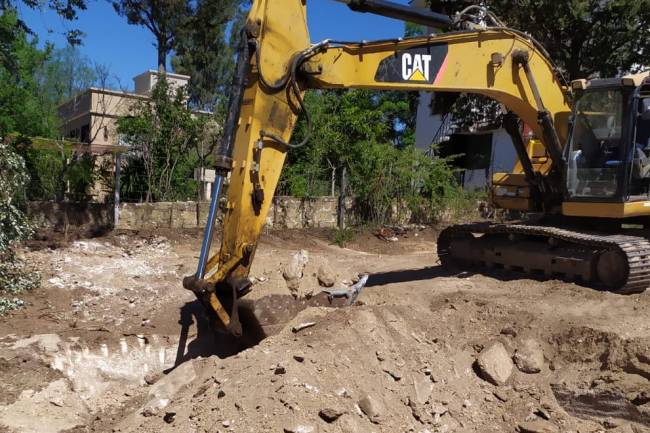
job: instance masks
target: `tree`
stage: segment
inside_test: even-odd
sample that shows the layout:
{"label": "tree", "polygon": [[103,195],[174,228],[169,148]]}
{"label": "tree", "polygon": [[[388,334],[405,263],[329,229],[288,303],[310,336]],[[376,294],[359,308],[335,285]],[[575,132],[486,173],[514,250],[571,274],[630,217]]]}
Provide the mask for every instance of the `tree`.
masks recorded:
{"label": "tree", "polygon": [[[77,11],[86,9],[86,0],[48,0],[44,1],[34,0],[24,0],[20,1],[16,0],[0,0],[0,13],[15,12],[19,9],[19,3],[21,3],[32,9],[47,7],[52,10],[61,17],[64,21],[73,21],[78,18]],[[76,45],[80,44],[83,33],[77,29],[70,29],[65,32],[66,38],[71,45]],[[16,19],[14,30],[23,31],[31,34],[32,33],[28,25],[22,19]],[[6,40],[11,40],[11,34],[0,32],[0,44],[4,44]]]}
{"label": "tree", "polygon": [[102,79],[102,71],[104,67],[93,62],[86,56],[81,53],[78,47],[69,45],[64,48],[53,50],[47,58],[38,74],[37,72],[39,84],[52,104],[57,105],[68,100],[78,93],[90,87],[98,85]]}
{"label": "tree", "polygon": [[[131,115],[118,120],[118,132],[123,134],[126,143],[131,146],[132,150],[125,173],[126,179],[125,188],[136,187],[140,181],[146,188],[145,201],[170,201],[178,199],[185,199],[196,194],[196,183],[189,180],[198,159],[196,151],[204,137],[207,120],[204,116],[196,115],[187,107],[185,88],[173,89],[164,77],[155,84],[150,99],[142,102],[133,108]],[[139,192],[124,190],[124,196],[133,198]]]}
{"label": "tree", "polygon": [[0,34],[6,35],[11,33],[12,39],[3,39],[2,50],[4,56],[0,65],[0,137],[6,137],[11,133],[18,133],[26,135],[50,136],[55,133],[55,113],[51,111],[42,93],[36,76],[43,66],[51,50],[50,46],[43,50],[38,49],[36,40],[28,40],[27,32],[16,25],[18,18],[16,12],[6,11],[0,17]]}
{"label": "tree", "polygon": [[458,11],[468,4],[486,3],[497,15],[513,27],[531,34],[545,47],[552,59],[563,71],[569,80],[581,78],[609,77],[635,70],[647,63],[647,56],[650,51],[650,41],[646,36],[650,31],[650,0],[568,0],[559,2],[555,0],[499,0],[477,1],[432,0],[431,5],[433,10],[449,14]]}
{"label": "tree", "polygon": [[246,15],[245,7],[249,5],[249,0],[199,0],[194,7],[192,15],[178,34],[176,38],[175,55],[171,62],[175,71],[191,76],[188,92],[190,103],[200,109],[212,111],[225,108],[227,98],[234,68],[235,49]]}
{"label": "tree", "polygon": [[175,45],[175,39],[180,30],[186,23],[191,15],[191,8],[188,0],[110,0],[118,15],[127,18],[128,24],[144,26],[154,35],[157,51],[158,71],[162,73],[166,72],[167,57]]}
{"label": "tree", "polygon": [[[289,150],[287,167],[282,176],[280,190],[295,196],[325,195],[331,192],[331,184],[344,166],[348,174],[350,191],[356,199],[358,215],[366,221],[382,224],[403,216],[407,209],[419,220],[429,220],[436,217],[458,190],[454,183],[453,170],[446,159],[428,158],[414,146],[414,134],[417,100],[417,92],[378,92],[358,89],[358,90],[312,91],[306,94],[305,104],[312,117],[313,127],[311,138],[304,147]],[[300,141],[305,135],[307,126],[304,117],[298,121],[294,141]]]}

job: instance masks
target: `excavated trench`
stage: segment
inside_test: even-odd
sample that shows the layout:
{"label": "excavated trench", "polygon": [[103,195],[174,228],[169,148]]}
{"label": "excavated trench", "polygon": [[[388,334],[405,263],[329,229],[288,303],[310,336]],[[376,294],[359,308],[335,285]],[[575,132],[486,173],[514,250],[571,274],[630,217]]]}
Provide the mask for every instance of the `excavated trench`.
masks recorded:
{"label": "excavated trench", "polygon": [[578,327],[569,329],[553,336],[552,341],[556,350],[555,361],[558,365],[565,364],[565,369],[574,370],[571,379],[566,379],[566,371],[558,382],[550,384],[557,402],[571,415],[581,419],[596,421],[605,425],[612,424],[612,420],[631,423],[650,428],[650,342],[650,338],[625,340],[615,334],[584,327]]}

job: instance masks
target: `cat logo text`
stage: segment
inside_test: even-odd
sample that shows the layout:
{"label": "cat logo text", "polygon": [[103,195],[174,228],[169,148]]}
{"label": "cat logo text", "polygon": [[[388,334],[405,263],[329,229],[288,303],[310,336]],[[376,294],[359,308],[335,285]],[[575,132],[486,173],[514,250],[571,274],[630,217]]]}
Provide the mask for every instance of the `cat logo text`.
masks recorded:
{"label": "cat logo text", "polygon": [[406,52],[402,54],[402,77],[404,81],[430,82],[431,64],[432,55],[428,54],[414,54]]}

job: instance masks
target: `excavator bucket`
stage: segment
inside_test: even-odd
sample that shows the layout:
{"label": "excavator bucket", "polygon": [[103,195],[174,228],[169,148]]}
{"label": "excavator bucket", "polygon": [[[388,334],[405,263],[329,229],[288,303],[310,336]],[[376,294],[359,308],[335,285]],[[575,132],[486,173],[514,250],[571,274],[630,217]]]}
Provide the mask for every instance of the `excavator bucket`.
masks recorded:
{"label": "excavator bucket", "polygon": [[322,291],[315,295],[308,298],[297,299],[290,295],[271,295],[263,297],[255,301],[244,301],[240,303],[240,320],[246,329],[251,330],[256,326],[265,336],[274,335],[280,331],[295,317],[303,310],[310,307],[316,307],[339,308],[349,306],[355,303],[357,298],[368,281],[368,275],[363,275],[359,281],[347,290],[334,290]]}
{"label": "excavator bucket", "polygon": [[[232,322],[236,320],[241,326],[241,334],[250,340],[259,341],[267,337],[278,333],[302,311],[311,307],[339,308],[349,306],[354,304],[368,281],[368,275],[362,275],[358,282],[346,289],[340,290],[324,290],[315,295],[304,298],[296,298],[291,295],[272,294],[255,299],[241,299],[236,301],[234,309],[231,297],[225,296],[218,298],[220,304],[224,307],[224,311],[233,313],[229,314],[227,323],[217,314],[212,314],[212,308],[206,308],[215,331],[232,333]],[[204,303],[209,301],[204,297],[198,296]],[[296,329],[300,329],[300,323]]]}

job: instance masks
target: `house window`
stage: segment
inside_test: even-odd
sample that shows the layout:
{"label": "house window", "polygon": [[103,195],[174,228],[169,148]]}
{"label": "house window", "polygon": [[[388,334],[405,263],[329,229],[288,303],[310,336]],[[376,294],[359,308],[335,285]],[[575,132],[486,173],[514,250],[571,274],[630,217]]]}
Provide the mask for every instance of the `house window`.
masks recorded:
{"label": "house window", "polygon": [[84,143],[89,143],[90,141],[90,128],[88,124],[81,126],[80,135],[80,141]]}

